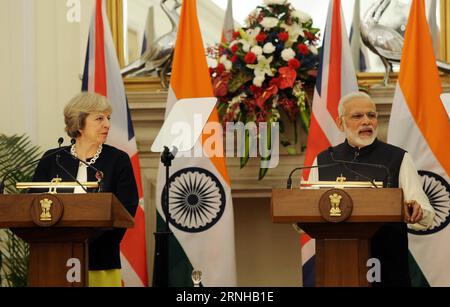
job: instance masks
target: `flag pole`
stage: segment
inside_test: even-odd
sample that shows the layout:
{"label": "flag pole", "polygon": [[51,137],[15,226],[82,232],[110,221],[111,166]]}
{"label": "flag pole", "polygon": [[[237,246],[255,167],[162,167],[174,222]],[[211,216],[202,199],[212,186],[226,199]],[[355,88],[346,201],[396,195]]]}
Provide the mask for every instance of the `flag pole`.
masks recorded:
{"label": "flag pole", "polygon": [[[172,233],[169,227],[169,207],[170,171],[170,167],[175,156],[169,149],[168,147],[164,146],[164,150],[161,155],[161,161],[166,169],[166,180],[164,192],[163,213],[165,217],[165,229],[162,231],[158,231],[154,233],[155,237],[155,247],[156,251],[154,285],[156,287],[169,287],[169,277],[168,279],[169,271],[169,240]],[[175,147],[174,152],[177,150]]]}

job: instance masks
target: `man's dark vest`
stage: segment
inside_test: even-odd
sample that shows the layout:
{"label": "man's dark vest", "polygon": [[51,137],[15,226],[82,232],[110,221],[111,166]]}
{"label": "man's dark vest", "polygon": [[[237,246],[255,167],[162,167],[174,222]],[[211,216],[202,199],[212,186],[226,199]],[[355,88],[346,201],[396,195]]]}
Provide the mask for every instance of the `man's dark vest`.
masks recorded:
{"label": "man's dark vest", "polygon": [[[388,223],[381,227],[376,233],[371,241],[371,257],[379,259],[381,266],[381,284],[375,283],[375,285],[394,285],[407,286],[411,285],[408,264],[408,249],[407,228],[405,223]],[[399,187],[399,174],[405,151],[397,147],[387,144],[376,139],[371,145],[364,147],[360,149],[352,147],[347,141],[337,146],[333,147],[332,151],[335,160],[341,160],[365,163],[386,165],[390,172],[390,187],[395,188]],[[347,181],[366,181],[365,177],[379,181],[385,181],[387,177],[385,170],[381,168],[367,166],[343,165],[337,165],[331,167],[319,168],[319,180],[324,181],[335,181],[338,176],[344,176]],[[321,165],[333,163],[331,155],[328,149],[318,155],[317,160],[319,166]],[[354,174],[351,170],[355,171],[361,175]]]}

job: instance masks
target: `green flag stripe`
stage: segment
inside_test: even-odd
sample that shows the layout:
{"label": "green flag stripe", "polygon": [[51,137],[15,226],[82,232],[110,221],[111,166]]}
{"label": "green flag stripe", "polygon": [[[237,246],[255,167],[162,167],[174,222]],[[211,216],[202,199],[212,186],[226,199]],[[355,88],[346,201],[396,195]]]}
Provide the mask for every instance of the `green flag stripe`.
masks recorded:
{"label": "green flag stripe", "polygon": [[[174,235],[172,235],[169,240],[169,287],[193,287],[193,283],[191,277],[193,267],[190,262],[182,247]],[[165,222],[157,211],[157,229],[162,232],[165,228]]]}
{"label": "green flag stripe", "polygon": [[419,266],[410,251],[409,254],[409,263],[410,273],[412,285],[414,287],[430,287],[430,286],[427,280]]}

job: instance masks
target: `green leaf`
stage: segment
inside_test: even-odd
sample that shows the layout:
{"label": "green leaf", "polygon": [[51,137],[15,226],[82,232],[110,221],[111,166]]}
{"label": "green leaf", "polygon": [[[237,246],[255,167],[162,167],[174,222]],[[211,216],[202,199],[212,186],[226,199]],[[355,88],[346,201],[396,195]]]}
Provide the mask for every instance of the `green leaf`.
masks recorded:
{"label": "green leaf", "polygon": [[245,137],[244,154],[242,158],[241,156],[240,163],[240,167],[241,169],[245,167],[249,160],[250,148],[250,133],[246,128],[245,133]]}
{"label": "green leaf", "polygon": [[247,82],[253,79],[252,76],[251,76],[247,74],[243,71],[239,71],[234,77],[235,78],[230,79],[228,86],[228,89],[230,93],[233,93],[237,91]]}
{"label": "green leaf", "polygon": [[302,126],[306,133],[307,134],[309,134],[310,119],[310,115],[308,111],[309,110],[307,110],[300,108],[299,117],[300,115],[300,121]]}
{"label": "green leaf", "polygon": [[[28,244],[16,236],[10,230],[0,230],[0,286],[17,287],[23,287],[27,286],[28,274],[28,266],[29,248]],[[37,159],[41,156],[39,147],[33,146],[29,138],[25,135],[19,136],[15,135],[11,136],[0,134],[0,178],[2,178],[9,170]],[[9,176],[5,182],[5,191],[9,194],[16,194],[20,192],[14,187],[17,182],[31,181],[34,171],[35,165],[31,165],[16,171]]]}
{"label": "green leaf", "polygon": [[259,169],[258,180],[262,180],[266,175],[268,171],[268,168],[261,168]]}
{"label": "green leaf", "polygon": [[[272,128],[270,123],[268,123],[267,128],[267,135],[266,140],[267,138],[266,147],[267,153],[271,151],[272,146],[271,141],[272,143],[271,135],[272,131],[271,127]],[[259,171],[258,180],[262,180],[266,175],[268,171],[268,168],[264,168],[260,167]],[[266,161],[270,161],[271,159],[271,155],[267,156],[269,157],[261,157],[261,162]]]}
{"label": "green leaf", "polygon": [[287,150],[289,155],[296,155],[297,153],[296,149],[293,147],[289,147]]}

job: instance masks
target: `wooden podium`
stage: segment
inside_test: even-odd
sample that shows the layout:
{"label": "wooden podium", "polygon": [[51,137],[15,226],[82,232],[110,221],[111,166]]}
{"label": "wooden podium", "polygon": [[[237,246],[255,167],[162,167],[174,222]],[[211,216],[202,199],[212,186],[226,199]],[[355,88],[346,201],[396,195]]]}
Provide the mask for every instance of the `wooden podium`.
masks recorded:
{"label": "wooden podium", "polygon": [[[370,239],[382,224],[388,222],[402,222],[404,214],[403,209],[403,195],[401,189],[352,188],[350,189],[273,189],[272,194],[272,202],[271,207],[272,221],[276,223],[297,223],[303,231],[316,240],[316,258],[315,262],[316,276],[316,286],[370,286],[366,276],[368,271],[367,263],[370,253]],[[333,195],[338,195],[340,190],[346,195],[338,196],[343,201],[350,202],[350,204],[340,204],[341,208],[333,208]],[[330,216],[333,210],[340,210],[341,216]]]}
{"label": "wooden podium", "polygon": [[[100,234],[102,230],[114,228],[130,228],[134,226],[134,219],[112,193],[90,193],[88,194],[32,194],[0,195],[0,228],[9,228],[17,235],[30,244],[29,274],[28,281],[29,286],[36,287],[56,286],[61,287],[83,287],[88,286],[88,239]],[[81,281],[68,279],[70,269],[77,266],[81,269]]]}

